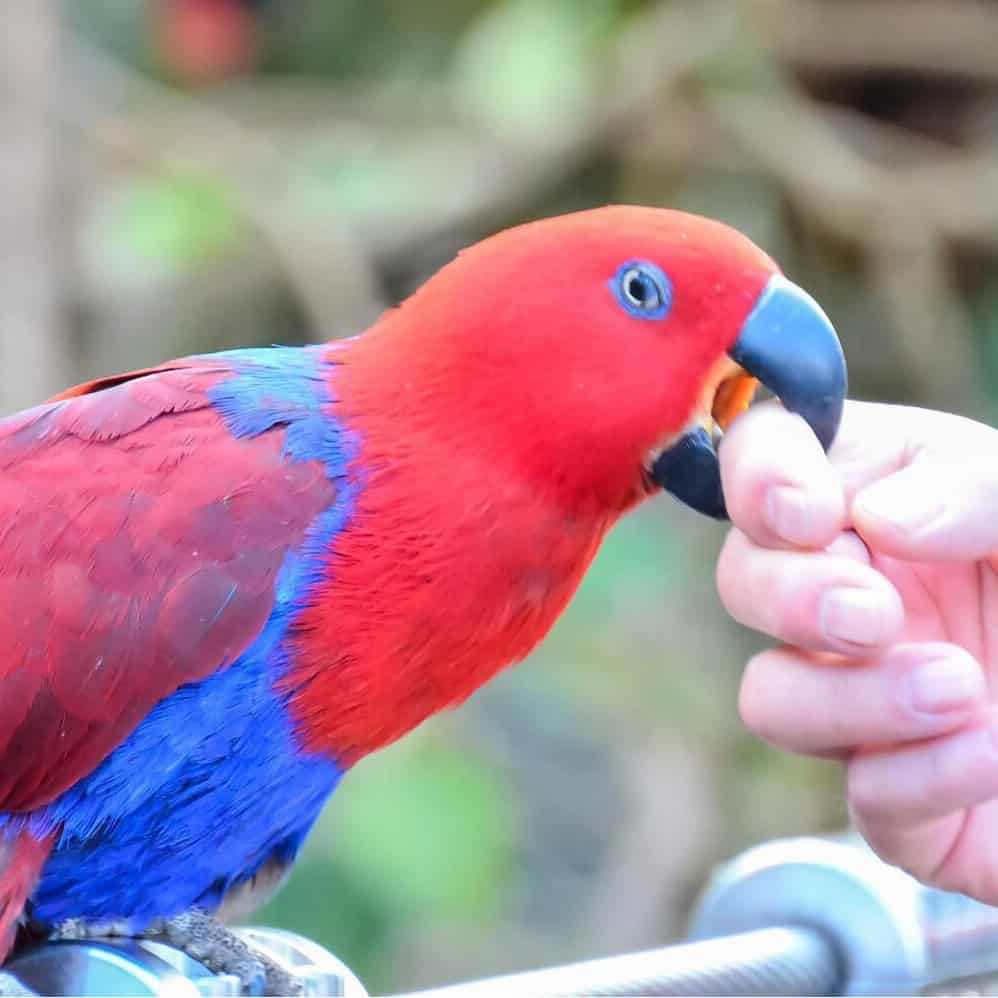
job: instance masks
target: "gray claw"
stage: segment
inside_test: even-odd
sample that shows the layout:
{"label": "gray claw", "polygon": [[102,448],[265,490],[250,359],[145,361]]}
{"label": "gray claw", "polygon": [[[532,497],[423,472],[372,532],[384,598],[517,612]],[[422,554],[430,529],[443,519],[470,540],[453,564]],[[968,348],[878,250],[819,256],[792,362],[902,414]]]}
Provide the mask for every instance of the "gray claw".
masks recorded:
{"label": "gray claw", "polygon": [[234,974],[239,978],[244,995],[298,996],[303,993],[303,982],[275,961],[251,948],[245,941],[212,916],[200,911],[194,911],[152,924],[144,934],[147,938],[158,939],[175,947],[216,974]]}

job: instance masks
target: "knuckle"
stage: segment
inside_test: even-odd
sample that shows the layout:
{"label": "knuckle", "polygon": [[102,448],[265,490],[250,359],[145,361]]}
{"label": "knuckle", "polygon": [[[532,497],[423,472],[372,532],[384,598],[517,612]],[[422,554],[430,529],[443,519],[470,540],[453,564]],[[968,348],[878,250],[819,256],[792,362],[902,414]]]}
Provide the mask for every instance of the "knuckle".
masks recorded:
{"label": "knuckle", "polygon": [[744,559],[744,535],[736,528],[732,528],[727,534],[718,559],[715,576],[718,592],[723,605],[729,613],[737,604],[738,590],[745,572]]}
{"label": "knuckle", "polygon": [[890,805],[879,780],[877,780],[875,770],[868,766],[862,764],[862,760],[858,760],[847,766],[846,781],[846,799],[849,810],[861,823],[880,818],[890,811]]}
{"label": "knuckle", "polygon": [[759,737],[767,741],[777,741],[780,727],[778,719],[773,716],[770,678],[778,651],[766,651],[752,657],[746,665],[739,691],[738,708],[742,720],[751,731]]}
{"label": "knuckle", "polygon": [[799,555],[787,560],[784,570],[779,573],[764,605],[772,634],[792,644],[813,647],[821,645],[818,615],[818,604],[820,596],[820,586],[799,560]]}

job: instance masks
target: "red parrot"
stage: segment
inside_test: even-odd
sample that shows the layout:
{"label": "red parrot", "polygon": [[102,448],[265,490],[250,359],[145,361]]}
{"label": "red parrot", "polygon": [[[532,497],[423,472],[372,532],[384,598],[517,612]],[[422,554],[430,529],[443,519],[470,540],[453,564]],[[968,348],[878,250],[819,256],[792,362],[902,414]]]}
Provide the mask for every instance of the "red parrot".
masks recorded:
{"label": "red parrot", "polygon": [[212,969],[236,971],[249,991],[290,987],[212,920],[251,906],[280,882],[327,798],[353,764],[469,694],[537,646],[567,604],[609,529],[622,515],[663,488],[711,517],[726,515],[713,436],[748,406],[758,379],[807,421],[826,448],[836,434],[847,385],[840,343],[823,311],[748,239],[722,224],[678,212],[640,207],[609,207],[518,226],[468,249],[357,338],[302,348],[250,349],[190,358],[93,382],[0,422],[0,878],[0,934],[5,955],[25,935],[152,934],[184,946]]}

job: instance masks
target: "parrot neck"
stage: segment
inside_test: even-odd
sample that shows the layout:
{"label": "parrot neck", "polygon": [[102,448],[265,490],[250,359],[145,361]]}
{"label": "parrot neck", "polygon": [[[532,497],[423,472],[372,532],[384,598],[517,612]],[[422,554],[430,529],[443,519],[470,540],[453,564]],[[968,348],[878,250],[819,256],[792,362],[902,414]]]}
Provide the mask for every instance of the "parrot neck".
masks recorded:
{"label": "parrot neck", "polygon": [[[495,477],[523,484],[572,516],[618,516],[648,495],[641,470],[646,454],[617,448],[603,426],[593,426],[587,392],[554,395],[559,380],[552,377],[552,366],[559,363],[548,339],[523,334],[517,314],[491,315],[472,310],[456,316],[452,299],[431,281],[398,308],[391,311],[363,335],[334,345],[330,360],[340,366],[335,381],[346,411],[362,412],[365,429],[369,421],[382,422],[390,430],[447,451],[449,463],[487,465]],[[607,412],[620,402],[607,400]]]}
{"label": "parrot neck", "polygon": [[324,579],[312,591],[296,626],[295,665],[288,677],[290,699],[309,749],[330,753],[340,765],[349,765],[368,753],[393,741],[437,711],[461,702],[502,669],[523,659],[542,639],[570,600],[617,513],[590,502],[571,509],[554,492],[540,490],[527,478],[510,475],[508,467],[465,445],[467,434],[438,419],[432,396],[413,396],[414,386],[386,376],[385,365],[371,378],[360,338],[332,348],[333,417],[357,440],[357,454],[349,471],[357,490],[348,524],[333,540]]}

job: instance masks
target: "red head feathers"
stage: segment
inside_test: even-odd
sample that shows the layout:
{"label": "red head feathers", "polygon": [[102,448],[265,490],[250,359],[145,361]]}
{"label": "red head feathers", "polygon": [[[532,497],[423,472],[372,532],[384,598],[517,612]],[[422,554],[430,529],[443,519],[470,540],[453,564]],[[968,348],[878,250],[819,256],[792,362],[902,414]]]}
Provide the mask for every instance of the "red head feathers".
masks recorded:
{"label": "red head feathers", "polygon": [[817,305],[780,275],[776,264],[742,235],[717,222],[657,208],[611,207],[517,227],[471,247],[361,337],[332,346],[334,414],[356,435],[358,495],[349,525],[334,541],[327,573],[299,627],[295,702],[314,747],[332,749],[345,763],[397,737],[435,710],[461,700],[501,668],[528,654],[568,602],[603,537],[619,515],[660,484],[705,513],[724,515],[719,476],[708,430],[712,413],[723,426],[749,403],[757,377],[808,420],[827,447],[837,427],[846,382],[839,342]]}

